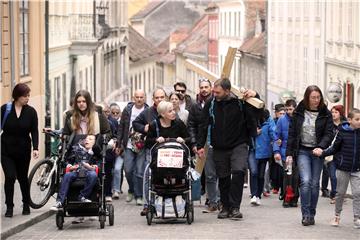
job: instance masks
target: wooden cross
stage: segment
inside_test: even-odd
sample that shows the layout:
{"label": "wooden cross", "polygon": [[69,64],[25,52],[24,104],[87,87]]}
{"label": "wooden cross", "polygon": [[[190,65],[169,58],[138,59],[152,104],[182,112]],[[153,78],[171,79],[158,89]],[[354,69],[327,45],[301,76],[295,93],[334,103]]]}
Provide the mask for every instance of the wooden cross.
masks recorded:
{"label": "wooden cross", "polygon": [[[189,69],[195,72],[201,76],[205,77],[211,81],[212,82],[214,82],[221,77],[211,72],[207,69],[199,64],[189,59],[188,58],[185,62],[185,66]],[[229,47],[228,50],[223,67],[222,71],[221,78],[229,78],[231,71],[233,63],[237,50],[237,48],[233,48]],[[263,101],[257,98],[249,98],[245,100],[247,102],[253,106],[259,109],[263,108],[264,106],[265,105]],[[241,90],[233,86],[232,85],[231,91],[241,99],[243,99],[244,95]]]}
{"label": "wooden cross", "polygon": [[[191,60],[187,59],[185,62],[185,66],[189,69],[206,78],[213,82],[220,78],[219,76],[211,72],[204,67]],[[222,71],[221,78],[229,78],[231,71],[234,59],[236,54],[237,48],[233,48],[229,47],[225,60],[225,62]],[[249,98],[245,101],[257,108],[260,109],[264,107],[264,102],[257,98]],[[204,168],[207,157],[202,158],[198,157],[196,164],[195,169],[200,175]],[[231,91],[241,99],[244,99],[244,94],[238,89],[232,85]],[[205,156],[207,156],[208,149],[209,148],[205,147]]]}

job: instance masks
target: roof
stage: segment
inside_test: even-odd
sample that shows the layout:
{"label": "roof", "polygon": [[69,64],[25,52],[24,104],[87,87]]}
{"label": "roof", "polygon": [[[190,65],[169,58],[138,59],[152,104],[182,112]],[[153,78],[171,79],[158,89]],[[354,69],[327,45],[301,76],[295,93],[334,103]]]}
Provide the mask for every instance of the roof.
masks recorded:
{"label": "roof", "polygon": [[259,36],[255,36],[245,41],[241,46],[239,50],[244,53],[248,53],[252,55],[262,56],[264,57],[266,52],[265,45],[265,32],[262,32]]}
{"label": "roof", "polygon": [[185,38],[185,40],[179,44],[175,51],[178,52],[183,53],[187,53],[199,55],[206,55],[207,57],[208,47],[208,15],[205,15],[200,19],[198,21],[193,27],[190,31],[187,38]]}
{"label": "roof", "polygon": [[167,1],[150,1],[145,7],[130,18],[130,20],[139,20],[145,18],[147,16],[156,9],[162,4],[166,2]]}
{"label": "roof", "polygon": [[157,49],[152,43],[147,40],[140,34],[130,25],[129,26],[129,57],[132,62],[134,62],[150,57],[154,56],[158,54]]}

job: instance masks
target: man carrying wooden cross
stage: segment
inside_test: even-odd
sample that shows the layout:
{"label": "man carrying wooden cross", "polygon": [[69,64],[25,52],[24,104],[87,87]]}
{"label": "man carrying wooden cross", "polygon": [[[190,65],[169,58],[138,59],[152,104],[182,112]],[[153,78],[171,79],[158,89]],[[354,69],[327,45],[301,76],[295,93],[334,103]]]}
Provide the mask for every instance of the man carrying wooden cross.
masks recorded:
{"label": "man carrying wooden cross", "polygon": [[261,111],[245,101],[251,97],[259,98],[259,95],[253,90],[246,90],[244,93],[244,99],[239,99],[236,95],[231,92],[231,81],[227,78],[222,78],[215,81],[213,89],[214,98],[206,103],[202,112],[203,118],[199,130],[199,137],[197,143],[198,153],[200,157],[204,157],[204,147],[208,137],[213,148],[213,156],[217,175],[219,178],[220,200],[223,205],[222,211],[217,215],[219,219],[230,218],[237,220],[243,217],[239,210],[242,198],[244,178],[245,171],[247,170],[248,147],[252,142],[252,138],[256,136],[257,132],[257,115]]}

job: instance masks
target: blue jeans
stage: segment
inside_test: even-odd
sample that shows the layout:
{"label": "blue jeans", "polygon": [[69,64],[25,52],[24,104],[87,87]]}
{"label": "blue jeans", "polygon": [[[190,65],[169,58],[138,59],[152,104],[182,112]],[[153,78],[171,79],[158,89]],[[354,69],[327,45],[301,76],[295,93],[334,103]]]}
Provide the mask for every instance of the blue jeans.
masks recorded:
{"label": "blue jeans", "polygon": [[213,148],[209,146],[207,153],[207,159],[205,164],[206,188],[207,196],[209,200],[209,204],[217,204],[218,201],[220,197],[220,194],[218,190],[218,178],[217,178],[215,165],[213,157]]}
{"label": "blue jeans", "polygon": [[121,189],[120,190],[121,177],[121,173],[124,162],[124,159],[121,157],[123,156],[117,156],[115,160],[115,162],[113,170],[113,175],[112,190],[119,193]]}
{"label": "blue jeans", "polygon": [[125,151],[124,167],[125,173],[126,178],[129,185],[129,189],[128,191],[129,193],[133,193],[135,198],[142,198],[143,192],[143,175],[145,167],[145,149],[144,149],[138,153],[133,152],[132,150],[127,148]]}
{"label": "blue jeans", "polygon": [[[62,180],[60,189],[58,194],[57,201],[59,201],[63,204],[68,193],[69,189],[71,183],[78,178],[78,172],[69,172],[64,175]],[[83,197],[87,198],[90,196],[94,186],[95,186],[97,180],[97,176],[95,171],[87,171],[85,172],[86,176],[86,182],[83,189],[80,192],[79,199]]]}
{"label": "blue jeans", "polygon": [[316,208],[318,200],[319,194],[319,185],[320,177],[323,165],[323,158],[316,157],[312,154],[312,150],[306,149],[302,149],[300,148],[297,161],[300,177],[300,187],[301,209],[303,217],[314,217],[316,214]]}
{"label": "blue jeans", "polygon": [[249,153],[249,157],[248,159],[250,171],[250,185],[251,197],[255,196],[259,198],[261,198],[262,192],[263,192],[265,177],[264,179],[266,165],[269,159],[268,158],[264,159],[256,159],[255,156],[255,151],[250,149]]}

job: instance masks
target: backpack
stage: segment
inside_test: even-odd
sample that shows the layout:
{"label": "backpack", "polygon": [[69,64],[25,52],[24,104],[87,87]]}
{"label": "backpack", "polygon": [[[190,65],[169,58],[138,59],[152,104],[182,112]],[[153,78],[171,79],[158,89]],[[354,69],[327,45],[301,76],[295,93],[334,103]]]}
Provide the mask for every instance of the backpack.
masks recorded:
{"label": "backpack", "polygon": [[1,120],[1,129],[0,134],[1,136],[3,132],[3,128],[6,121],[10,112],[11,112],[12,104],[12,102],[8,102],[6,105],[6,109],[3,117]]}

